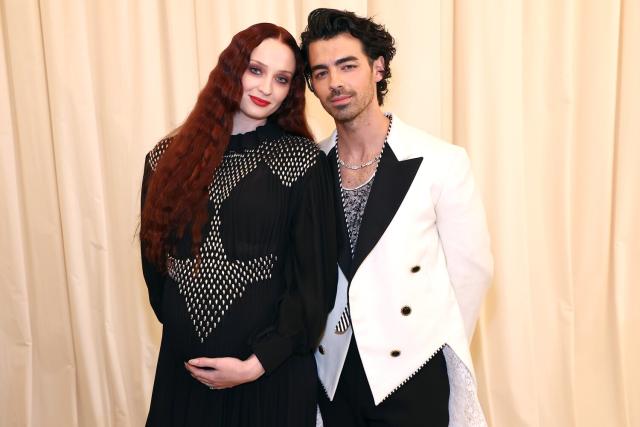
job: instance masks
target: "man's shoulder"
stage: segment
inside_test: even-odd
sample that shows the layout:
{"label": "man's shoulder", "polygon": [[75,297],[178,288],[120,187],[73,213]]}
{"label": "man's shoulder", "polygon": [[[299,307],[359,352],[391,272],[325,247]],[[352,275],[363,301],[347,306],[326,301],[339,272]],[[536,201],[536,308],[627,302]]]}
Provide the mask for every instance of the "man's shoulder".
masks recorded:
{"label": "man's shoulder", "polygon": [[393,141],[393,145],[397,145],[399,150],[403,151],[405,155],[403,157],[407,158],[422,157],[436,161],[441,161],[443,157],[446,158],[453,156],[458,156],[464,149],[416,127],[403,122],[394,115],[394,121],[393,126],[397,126],[397,133],[393,136],[397,137],[397,141]]}

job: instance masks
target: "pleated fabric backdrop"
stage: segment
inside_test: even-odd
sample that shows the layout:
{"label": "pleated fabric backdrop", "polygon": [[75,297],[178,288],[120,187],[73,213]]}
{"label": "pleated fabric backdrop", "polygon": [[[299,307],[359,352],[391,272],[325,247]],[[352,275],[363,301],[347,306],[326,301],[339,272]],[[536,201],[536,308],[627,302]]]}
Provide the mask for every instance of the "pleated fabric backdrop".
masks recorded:
{"label": "pleated fabric backdrop", "polygon": [[[270,0],[237,2],[217,0],[116,0],[93,2],[77,0],[0,0],[0,391],[0,426],[142,426],[149,402],[161,329],[150,310],[140,270],[137,236],[140,186],[144,155],[162,136],[185,119],[219,54],[236,32],[256,22],[272,21],[299,35],[311,9],[334,6],[377,17],[397,39],[398,56],[392,63],[393,78],[385,108],[418,127],[468,149],[487,209],[496,263],[494,283],[487,297],[472,347],[483,405],[491,426],[640,426],[640,316],[636,306],[640,298],[640,67],[640,1],[471,0],[359,1]],[[332,130],[332,121],[309,92],[308,116],[318,139]]]}

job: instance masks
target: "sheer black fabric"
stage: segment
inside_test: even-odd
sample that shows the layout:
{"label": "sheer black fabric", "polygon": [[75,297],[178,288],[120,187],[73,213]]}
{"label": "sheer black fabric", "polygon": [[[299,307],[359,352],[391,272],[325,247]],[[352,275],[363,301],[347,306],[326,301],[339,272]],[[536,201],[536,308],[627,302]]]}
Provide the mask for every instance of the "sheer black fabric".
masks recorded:
{"label": "sheer black fabric", "polygon": [[[315,426],[317,380],[315,362],[312,354],[333,304],[337,277],[333,183],[325,156],[311,141],[283,133],[275,124],[268,123],[252,132],[232,136],[222,164],[215,172],[210,189],[209,214],[211,220],[204,229],[200,264],[196,266],[191,254],[191,240],[188,233],[177,243],[175,251],[167,256],[167,273],[160,273],[143,255],[142,265],[152,307],[164,328],[147,426]],[[194,357],[235,357],[244,359],[255,353],[267,372],[257,381],[225,390],[211,390],[192,378],[182,364]],[[147,155],[142,194],[143,205],[148,183],[170,140],[163,140]]]}

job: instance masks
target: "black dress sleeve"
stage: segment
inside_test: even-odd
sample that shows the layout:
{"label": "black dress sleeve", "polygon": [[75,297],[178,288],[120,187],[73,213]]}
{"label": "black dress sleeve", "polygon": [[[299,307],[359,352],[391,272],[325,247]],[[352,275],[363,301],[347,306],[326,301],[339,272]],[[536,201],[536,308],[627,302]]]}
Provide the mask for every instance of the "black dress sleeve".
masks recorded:
{"label": "black dress sleeve", "polygon": [[[154,264],[146,258],[145,253],[146,244],[141,240],[140,242],[142,267],[143,275],[147,286],[150,303],[158,320],[162,322],[161,310],[162,302],[163,284],[165,280],[166,273],[160,272]],[[150,154],[146,156],[141,192],[141,213],[145,202],[148,187],[153,171],[150,165]]]}
{"label": "black dress sleeve", "polygon": [[311,352],[316,346],[324,328],[327,316],[334,304],[337,282],[337,264],[335,202],[331,173],[325,154],[319,151],[317,160],[297,182],[292,197],[291,227],[284,265],[284,273],[286,290],[280,302],[276,324],[260,334],[252,344],[253,350],[268,375],[293,353],[302,353]]}

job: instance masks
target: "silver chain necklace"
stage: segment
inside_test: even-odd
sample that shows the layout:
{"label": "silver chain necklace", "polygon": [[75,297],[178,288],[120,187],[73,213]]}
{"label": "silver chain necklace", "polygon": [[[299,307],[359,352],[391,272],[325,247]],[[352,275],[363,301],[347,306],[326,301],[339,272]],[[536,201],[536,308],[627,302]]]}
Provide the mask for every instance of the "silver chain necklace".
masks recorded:
{"label": "silver chain necklace", "polygon": [[359,170],[369,166],[380,161],[384,149],[384,145],[386,145],[388,136],[391,128],[392,117],[393,116],[389,115],[389,124],[383,145],[381,149],[380,153],[370,160],[360,164],[351,164],[346,162],[341,159],[338,153],[338,147],[339,136],[336,131],[336,156],[339,170],[341,166],[342,167],[351,170]]}
{"label": "silver chain necklace", "polygon": [[[357,170],[373,164],[374,161],[377,162],[381,159],[382,155],[387,144],[388,137],[392,126],[392,116],[388,114],[389,122],[387,131],[380,153],[373,159],[366,163],[362,165],[355,165],[357,166],[361,166],[354,169],[348,166],[352,166],[353,165],[346,166],[347,164],[342,162],[339,156],[339,151],[338,147],[339,137],[338,133],[336,131],[336,157],[338,177],[340,192],[341,202],[344,213],[345,209],[345,203],[344,190],[341,177],[340,166],[343,166],[348,169],[353,170]],[[352,243],[350,237],[349,239],[352,259],[355,254],[355,249]],[[378,163],[377,163],[373,175],[375,175],[377,171]]]}
{"label": "silver chain necklace", "polygon": [[381,157],[382,151],[379,154],[370,160],[364,163],[360,164],[352,164],[344,162],[343,160],[338,157],[337,161],[338,161],[339,166],[351,170],[357,170],[362,169],[371,165],[375,162],[379,161]]}

